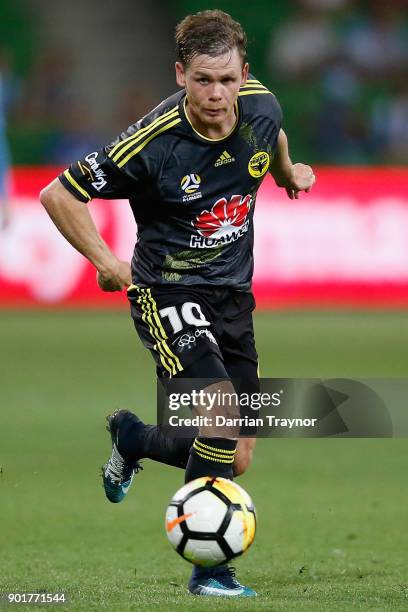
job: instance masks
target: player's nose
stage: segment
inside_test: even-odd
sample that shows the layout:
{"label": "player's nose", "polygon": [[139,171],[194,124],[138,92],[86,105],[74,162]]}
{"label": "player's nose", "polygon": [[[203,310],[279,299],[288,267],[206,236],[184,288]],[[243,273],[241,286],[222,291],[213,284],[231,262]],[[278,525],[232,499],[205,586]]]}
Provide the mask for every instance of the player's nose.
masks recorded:
{"label": "player's nose", "polygon": [[222,99],[221,87],[216,84],[214,84],[210,92],[209,99],[212,101],[218,101]]}

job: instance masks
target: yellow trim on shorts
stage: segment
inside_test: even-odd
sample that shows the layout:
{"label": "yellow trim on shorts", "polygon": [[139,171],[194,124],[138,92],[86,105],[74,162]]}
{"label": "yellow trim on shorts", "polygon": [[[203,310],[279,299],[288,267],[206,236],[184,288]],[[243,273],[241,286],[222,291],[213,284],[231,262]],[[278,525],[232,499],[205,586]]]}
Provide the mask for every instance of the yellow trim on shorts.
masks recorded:
{"label": "yellow trim on shorts", "polygon": [[156,302],[152,296],[150,288],[141,288],[131,284],[131,287],[137,289],[139,296],[136,302],[141,306],[142,314],[142,321],[147,324],[150,334],[155,341],[154,348],[158,354],[163,367],[172,375],[176,375],[184,369],[179,359],[171,350],[167,343],[168,337],[165,331],[159,316]]}

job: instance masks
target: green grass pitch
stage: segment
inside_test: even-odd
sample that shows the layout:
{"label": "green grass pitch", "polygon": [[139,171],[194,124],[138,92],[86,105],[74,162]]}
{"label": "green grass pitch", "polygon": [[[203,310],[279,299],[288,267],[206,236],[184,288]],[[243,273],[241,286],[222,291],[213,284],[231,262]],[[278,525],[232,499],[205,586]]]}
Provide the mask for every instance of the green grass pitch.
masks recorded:
{"label": "green grass pitch", "polygon": [[[187,594],[186,585],[191,567],[170,549],[163,528],[165,504],[184,479],[181,471],[147,461],[124,504],[111,505],[105,500],[98,470],[111,451],[103,417],[117,407],[130,407],[148,422],[155,416],[155,389],[153,361],[141,346],[126,313],[15,313],[1,312],[0,317],[0,466],[0,591],[65,591],[71,603],[58,609],[77,610],[259,610],[404,610],[408,608],[407,464],[408,446],[406,439],[303,439],[259,440],[252,469],[238,481],[252,494],[260,518],[254,547],[236,563],[239,577],[260,593],[256,600],[225,601],[195,598]],[[407,315],[402,313],[293,313],[260,313],[255,317],[262,376],[408,377]]]}

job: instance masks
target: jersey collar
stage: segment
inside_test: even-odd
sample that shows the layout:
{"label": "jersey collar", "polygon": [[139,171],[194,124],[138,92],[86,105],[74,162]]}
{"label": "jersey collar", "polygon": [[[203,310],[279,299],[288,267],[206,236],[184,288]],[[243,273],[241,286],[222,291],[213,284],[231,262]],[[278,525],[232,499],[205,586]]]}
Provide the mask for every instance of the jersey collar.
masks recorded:
{"label": "jersey collar", "polygon": [[187,125],[197,138],[207,143],[212,143],[216,144],[220,142],[224,141],[232,136],[236,131],[241,121],[241,114],[242,116],[239,97],[235,104],[236,118],[235,124],[230,132],[226,135],[221,138],[215,139],[204,136],[199,131],[195,129],[190,120],[186,112],[186,97],[185,93],[179,103],[180,115],[182,118],[185,125]]}

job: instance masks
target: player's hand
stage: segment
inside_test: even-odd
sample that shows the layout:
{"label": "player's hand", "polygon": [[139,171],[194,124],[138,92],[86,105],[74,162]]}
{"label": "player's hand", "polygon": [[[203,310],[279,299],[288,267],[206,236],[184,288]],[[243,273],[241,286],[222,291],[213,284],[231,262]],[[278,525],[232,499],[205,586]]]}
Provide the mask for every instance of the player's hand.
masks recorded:
{"label": "player's hand", "polygon": [[301,163],[294,163],[291,167],[287,183],[285,186],[287,194],[290,199],[298,199],[299,195],[299,192],[304,191],[308,194],[316,181],[316,178],[311,167]]}
{"label": "player's hand", "polygon": [[109,292],[120,291],[124,288],[132,284],[131,268],[129,263],[118,259],[114,259],[108,268],[97,272],[97,281],[100,288],[104,291]]}

